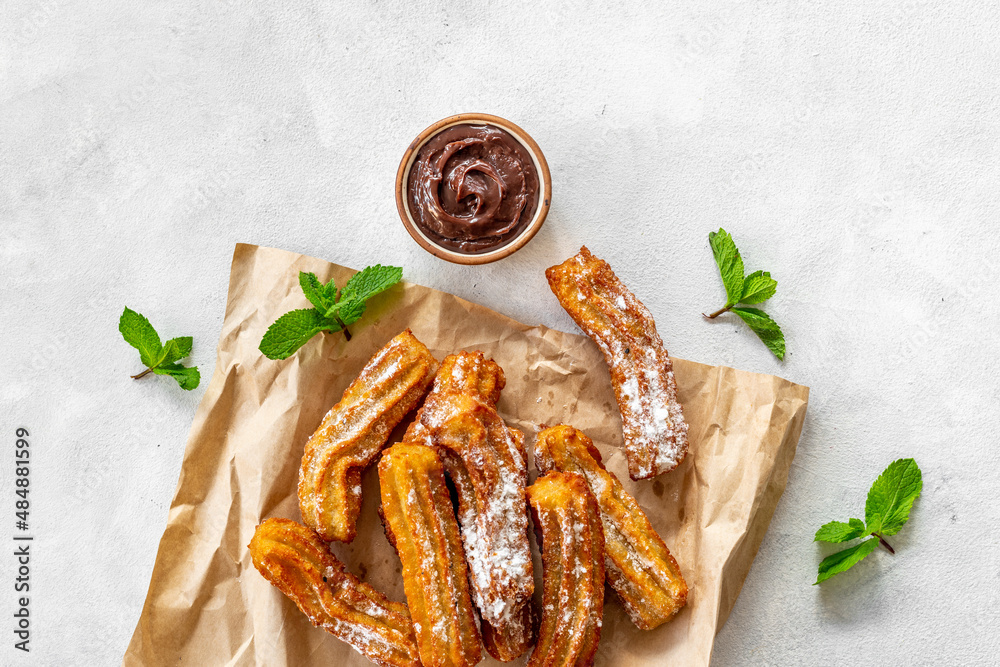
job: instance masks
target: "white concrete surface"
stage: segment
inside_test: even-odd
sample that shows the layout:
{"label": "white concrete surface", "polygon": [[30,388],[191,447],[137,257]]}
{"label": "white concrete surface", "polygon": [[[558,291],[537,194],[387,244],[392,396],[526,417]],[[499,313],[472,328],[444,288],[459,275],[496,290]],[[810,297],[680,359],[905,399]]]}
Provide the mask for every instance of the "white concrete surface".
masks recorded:
{"label": "white concrete surface", "polygon": [[[32,446],[32,653],[13,650],[13,556],[0,556],[0,663],[14,665],[117,665],[138,618],[194,410],[205,386],[186,394],[163,377],[132,382],[139,360],[115,330],[123,305],[142,311],[164,335],[194,335],[194,363],[211,376],[233,245],[240,241],[283,247],[357,267],[376,262],[401,264],[409,280],[457,293],[527,322],[574,329],[546,288],[541,270],[585,244],[612,263],[654,313],[673,355],[780,375],[812,387],[812,402],[786,491],[732,617],[719,635],[714,665],[997,664],[1000,593],[997,364],[1000,245],[998,238],[998,10],[976,2],[860,2],[484,3],[13,0],[0,4],[0,455],[0,541],[11,545],[14,509],[11,460],[16,426],[30,429]],[[470,109],[500,114],[524,126],[545,150],[555,180],[552,212],[541,234],[515,257],[490,266],[464,269],[433,259],[407,237],[396,216],[391,188],[400,154],[416,132],[443,116]],[[903,455],[917,458],[926,486],[892,556],[881,552],[821,587],[810,586],[826,549],[811,543],[814,530],[825,521],[861,515],[868,486],[888,462]],[[750,269],[770,269],[780,288],[766,308],[786,330],[789,354],[781,364],[731,316],[708,324],[699,315],[724,301],[706,235],[721,225],[733,232]]]}

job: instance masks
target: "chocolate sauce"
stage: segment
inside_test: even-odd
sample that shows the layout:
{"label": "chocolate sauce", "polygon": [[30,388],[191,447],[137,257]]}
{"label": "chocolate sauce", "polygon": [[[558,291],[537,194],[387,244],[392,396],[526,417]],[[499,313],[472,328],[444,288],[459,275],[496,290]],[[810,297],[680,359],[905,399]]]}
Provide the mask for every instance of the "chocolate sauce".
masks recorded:
{"label": "chocolate sauce", "polygon": [[461,124],[450,127],[433,136],[420,149],[410,171],[407,186],[408,205],[415,223],[428,238],[446,248],[468,254],[483,253],[505,245],[518,236],[533,218],[538,205],[539,178],[530,155],[520,142],[505,130],[492,125]]}

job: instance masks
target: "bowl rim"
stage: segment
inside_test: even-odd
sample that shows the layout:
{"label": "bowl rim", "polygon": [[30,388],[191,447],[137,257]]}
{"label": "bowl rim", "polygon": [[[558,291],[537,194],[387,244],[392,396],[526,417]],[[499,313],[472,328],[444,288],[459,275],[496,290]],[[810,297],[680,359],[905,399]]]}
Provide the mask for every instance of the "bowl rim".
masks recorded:
{"label": "bowl rim", "polygon": [[[409,145],[402,157],[397,173],[395,190],[397,209],[403,224],[410,236],[426,251],[437,257],[457,264],[470,265],[484,264],[500,260],[512,254],[528,243],[540,229],[548,214],[551,198],[551,175],[543,153],[532,137],[519,126],[501,117],[483,113],[461,113],[444,118],[425,128]],[[424,234],[415,223],[410,212],[406,190],[410,170],[420,148],[435,135],[452,125],[477,123],[493,125],[508,132],[527,150],[539,175],[541,188],[538,205],[531,221],[519,235],[502,247],[481,254],[465,254],[440,246]]]}

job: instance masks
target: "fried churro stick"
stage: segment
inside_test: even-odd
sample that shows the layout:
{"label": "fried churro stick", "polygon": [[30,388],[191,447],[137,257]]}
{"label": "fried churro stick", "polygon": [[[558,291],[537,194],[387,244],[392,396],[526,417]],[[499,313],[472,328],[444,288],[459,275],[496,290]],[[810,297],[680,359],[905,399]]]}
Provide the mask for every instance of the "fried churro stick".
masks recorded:
{"label": "fried churro stick", "polygon": [[315,530],[324,540],[348,542],[354,540],[361,499],[360,475],[385,445],[393,428],[419,403],[433,379],[438,364],[427,348],[407,328],[376,353],[345,392],[341,401],[330,410],[306,445],[301,464],[298,488],[300,509],[304,522]]}
{"label": "fried churro stick", "polygon": [[376,664],[387,667],[419,667],[420,663],[411,620],[406,606],[389,600],[382,594],[350,573],[313,530],[287,519],[271,518],[259,525],[248,547],[254,565],[261,575],[292,600],[313,624],[347,643]]}
{"label": "fried churro stick", "polygon": [[585,434],[571,426],[559,425],[540,431],[535,446],[535,463],[541,472],[560,471],[578,473],[584,476],[600,507],[605,539],[606,577],[609,584],[615,591],[634,624],[642,630],[652,629],[673,618],[686,603],[688,589],[675,560],[633,497],[625,491],[617,477],[605,469],[599,451]]}
{"label": "fried churro stick", "polygon": [[494,408],[505,382],[503,372],[493,360],[485,360],[481,352],[464,352],[445,359],[436,377],[434,386],[418,416],[418,423],[410,428],[406,438],[431,443],[436,447],[455,486],[459,502],[459,521],[472,584],[473,599],[480,613],[484,646],[493,657],[502,661],[513,661],[529,648],[534,638],[533,569],[527,532],[528,523],[524,487],[528,475],[522,433],[507,426]]}
{"label": "fried churro stick", "polygon": [[632,480],[646,479],[674,469],[684,458],[688,450],[687,425],[679,402],[671,361],[656,330],[653,318],[648,310],[620,281],[606,262],[593,256],[585,246],[579,253],[563,263],[545,270],[550,287],[564,308],[585,333],[599,345],[610,369],[612,384],[621,413],[629,473]]}
{"label": "fried churro stick", "polygon": [[536,530],[541,533],[543,608],[537,643],[528,663],[528,667],[592,666],[600,638],[603,614],[604,572],[604,538],[598,505],[583,476],[576,473],[550,472],[526,489]]}
{"label": "fried churro stick", "polygon": [[491,408],[495,408],[506,381],[502,368],[491,359],[487,361],[481,352],[470,353],[465,352],[448,356],[442,361],[434,379],[433,389],[428,395],[416,418],[408,428],[403,438],[404,442],[421,442],[433,446],[429,431],[423,424],[422,418],[425,412],[435,412],[445,395],[458,393],[465,394],[476,398]]}
{"label": "fried churro stick", "polygon": [[458,527],[440,458],[434,448],[403,442],[387,449],[378,465],[382,503],[382,514],[387,536],[400,557],[405,591],[416,634],[421,661],[425,667],[471,667],[481,660],[481,641],[469,589],[468,572]]}

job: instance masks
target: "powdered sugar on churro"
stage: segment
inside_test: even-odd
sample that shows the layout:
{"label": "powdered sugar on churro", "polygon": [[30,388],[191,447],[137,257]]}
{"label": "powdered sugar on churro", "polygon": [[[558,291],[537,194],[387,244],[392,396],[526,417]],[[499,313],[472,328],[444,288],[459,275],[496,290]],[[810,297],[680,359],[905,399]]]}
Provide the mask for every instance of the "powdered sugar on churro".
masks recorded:
{"label": "powdered sugar on churro", "polygon": [[527,538],[527,511],[524,488],[527,478],[526,460],[520,442],[520,434],[508,428],[484,396],[477,393],[487,363],[480,354],[463,353],[449,363],[445,363],[421,414],[421,424],[432,436],[431,441],[440,449],[460,499],[459,518],[472,587],[473,598],[485,621],[494,625],[510,620],[530,598],[533,588],[530,547]]}
{"label": "powdered sugar on churro", "polygon": [[576,322],[600,347],[611,370],[612,382],[620,408],[630,475],[635,479],[647,478],[673,469],[686,456],[688,427],[677,399],[677,390],[671,361],[657,332],[650,311],[619,281],[605,261],[595,258],[584,247],[578,255],[547,271],[550,285],[563,306]]}
{"label": "powdered sugar on churro", "polygon": [[463,537],[477,604],[485,619],[493,624],[509,615],[514,604],[521,602],[513,596],[497,595],[498,591],[523,591],[528,578],[525,573],[526,566],[530,561],[530,552],[526,547],[527,520],[522,482],[518,484],[514,474],[506,474],[475,512],[469,511],[462,517]]}
{"label": "powdered sugar on churro", "polygon": [[[508,617],[515,606],[520,606],[531,595],[530,550],[527,540],[527,519],[524,486],[526,479],[526,463],[509,430],[496,415],[497,423],[492,425],[493,432],[502,431],[503,448],[515,466],[496,465],[497,453],[473,449],[449,457],[452,464],[475,468],[479,472],[489,469],[491,475],[495,473],[497,482],[488,488],[482,483],[478,494],[470,476],[452,475],[461,499],[459,517],[475,602],[486,620],[493,625]],[[446,420],[433,427],[435,414],[430,414],[431,430],[448,428]]]}
{"label": "powdered sugar on churro", "polygon": [[676,398],[676,386],[671,361],[663,348],[641,347],[613,338],[597,340],[612,368],[618,370],[625,379],[620,385],[615,387],[619,401],[627,403],[628,409],[621,411],[626,447],[636,448],[653,455],[644,457],[636,475],[630,466],[633,477],[646,478],[673,469],[686,454],[688,425],[684,419],[682,409]]}
{"label": "powdered sugar on churro", "polygon": [[381,664],[407,659],[416,660],[417,651],[412,632],[411,620],[404,605],[392,602],[379,592],[347,571],[316,533],[301,525],[286,519],[269,519],[258,526],[249,547],[254,565],[268,580],[292,600],[314,625],[321,627],[349,644],[372,661]]}

